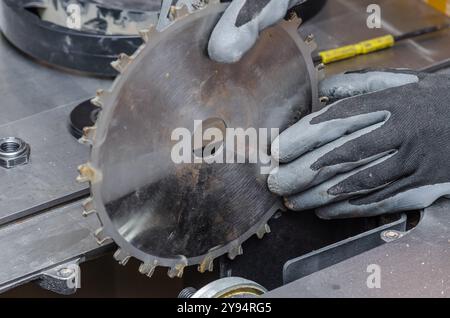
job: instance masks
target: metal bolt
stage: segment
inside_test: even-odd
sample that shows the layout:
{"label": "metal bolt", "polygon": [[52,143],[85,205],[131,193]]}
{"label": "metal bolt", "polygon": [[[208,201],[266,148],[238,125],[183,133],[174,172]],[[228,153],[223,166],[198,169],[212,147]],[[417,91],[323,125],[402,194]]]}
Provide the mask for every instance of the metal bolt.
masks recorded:
{"label": "metal bolt", "polygon": [[192,297],[197,291],[198,290],[192,287],[188,287],[184,289],[179,293],[178,298],[183,299],[187,299]]}
{"label": "metal bolt", "polygon": [[61,277],[66,278],[70,277],[74,273],[74,269],[72,268],[60,268],[62,269],[58,270],[57,274]]}

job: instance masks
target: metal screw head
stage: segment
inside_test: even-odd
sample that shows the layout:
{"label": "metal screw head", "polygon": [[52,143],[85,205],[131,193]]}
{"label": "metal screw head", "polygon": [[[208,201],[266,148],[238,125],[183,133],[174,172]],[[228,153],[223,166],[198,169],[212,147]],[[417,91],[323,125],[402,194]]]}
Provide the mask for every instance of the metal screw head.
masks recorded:
{"label": "metal screw head", "polygon": [[70,277],[74,273],[74,269],[72,268],[60,268],[62,269],[58,270],[57,274],[61,277],[66,278]]}
{"label": "metal screw head", "polygon": [[401,237],[401,233],[397,231],[393,230],[387,230],[382,233],[382,237],[383,239],[391,241],[397,239]]}

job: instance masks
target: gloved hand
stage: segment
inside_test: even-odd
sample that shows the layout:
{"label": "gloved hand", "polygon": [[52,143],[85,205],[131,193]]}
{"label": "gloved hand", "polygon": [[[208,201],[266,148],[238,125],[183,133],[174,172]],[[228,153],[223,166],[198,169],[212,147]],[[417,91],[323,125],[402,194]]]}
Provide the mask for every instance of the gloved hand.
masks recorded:
{"label": "gloved hand", "polygon": [[280,21],[286,15],[287,11],[295,5],[305,2],[307,0],[233,0],[225,12],[215,28],[211,36],[208,48],[210,58],[219,62],[226,63],[231,63],[239,61],[244,54],[254,45],[258,38],[260,31]]}
{"label": "gloved hand", "polygon": [[450,194],[450,77],[406,71],[393,70],[350,73],[330,78],[321,83],[322,95],[338,101],[318,112],[304,118],[281,134],[272,146],[272,154],[280,160],[280,168],[274,170],[268,179],[269,188],[275,193],[284,197],[288,208],[296,211],[315,209],[318,216],[325,219],[372,216],[386,213],[426,208],[439,198]]}

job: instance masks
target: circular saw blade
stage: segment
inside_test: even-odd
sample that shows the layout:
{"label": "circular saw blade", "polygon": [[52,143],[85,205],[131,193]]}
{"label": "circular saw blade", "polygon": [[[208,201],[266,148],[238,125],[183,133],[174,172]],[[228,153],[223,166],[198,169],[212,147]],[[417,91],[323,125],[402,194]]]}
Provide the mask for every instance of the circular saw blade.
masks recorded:
{"label": "circular saw blade", "polygon": [[311,106],[317,99],[315,88],[318,79],[311,59],[312,48],[299,39],[297,31],[298,22],[286,22],[266,30],[257,45],[237,64],[219,64],[209,59],[206,51],[210,34],[227,5],[212,4],[178,20],[163,31],[145,35],[147,42],[133,57],[122,56],[115,66],[123,72],[116,80],[110,92],[100,91],[93,102],[104,107],[95,127],[86,128],[83,140],[93,145],[90,162],[80,167],[79,181],[90,181],[92,196],[85,204],[85,215],[96,211],[103,226],[95,233],[100,244],[112,238],[120,248],[114,256],[124,265],[131,256],[143,261],[139,271],[150,276],[157,265],[169,267],[169,277],[181,276],[185,266],[199,264],[199,271],[212,270],[213,259],[226,253],[232,258],[242,253],[241,244],[253,234],[262,235],[269,230],[266,223],[281,205],[279,198],[270,193],[266,184],[267,175],[261,173],[262,163],[223,164],[217,163],[175,163],[171,156],[174,145],[173,132],[180,128],[195,136],[198,123],[229,128],[278,129],[283,130],[310,111]]}

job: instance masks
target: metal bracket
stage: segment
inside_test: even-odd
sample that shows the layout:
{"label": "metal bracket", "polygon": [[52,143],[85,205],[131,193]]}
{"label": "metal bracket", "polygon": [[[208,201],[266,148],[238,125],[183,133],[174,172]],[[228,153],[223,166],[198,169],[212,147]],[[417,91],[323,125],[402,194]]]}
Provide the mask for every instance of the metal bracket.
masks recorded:
{"label": "metal bracket", "polygon": [[381,245],[387,242],[385,235],[387,234],[395,240],[405,231],[406,227],[407,216],[403,213],[399,220],[382,226],[347,239],[310,253],[286,262],[283,271],[283,278],[284,284],[287,284],[345,260]]}
{"label": "metal bracket", "polygon": [[63,295],[70,295],[75,293],[77,289],[81,287],[81,271],[79,265],[82,259],[77,259],[70,262],[57,266],[42,273],[41,274],[36,282],[41,288]]}

